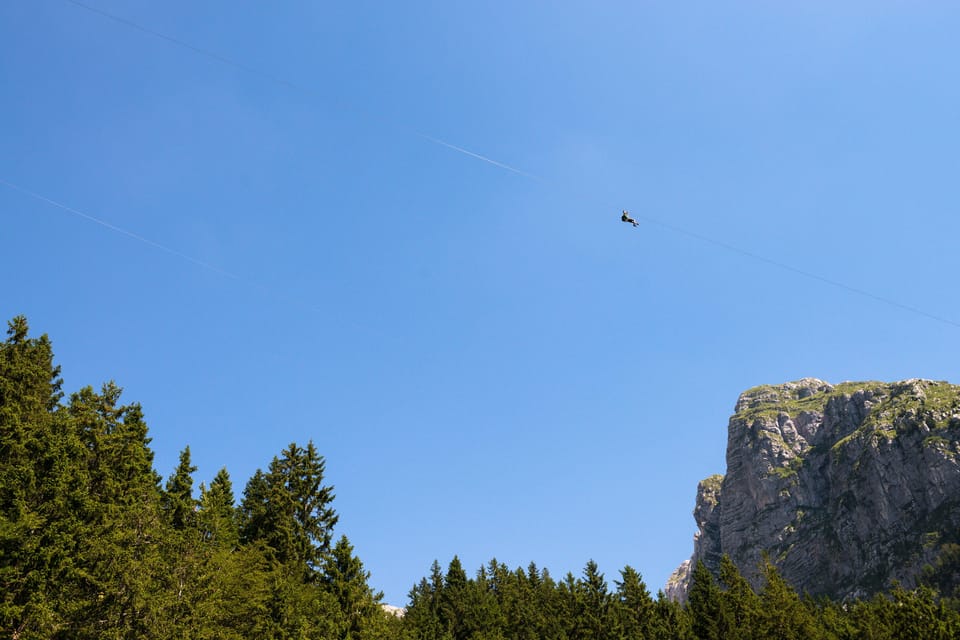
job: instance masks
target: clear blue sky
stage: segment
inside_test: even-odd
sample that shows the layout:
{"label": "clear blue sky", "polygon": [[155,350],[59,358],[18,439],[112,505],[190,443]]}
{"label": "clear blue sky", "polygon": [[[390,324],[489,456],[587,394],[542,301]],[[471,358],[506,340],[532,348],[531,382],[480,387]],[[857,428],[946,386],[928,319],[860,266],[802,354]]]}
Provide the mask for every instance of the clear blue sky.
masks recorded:
{"label": "clear blue sky", "polygon": [[[718,242],[959,323],[960,8],[945,2],[746,3],[534,2],[167,2],[86,0],[90,5],[267,74],[244,71],[61,0],[0,4],[0,178],[230,274],[225,275],[1,184],[3,319],[26,313],[35,332],[51,335],[68,391],[113,379],[146,409],[159,473],[167,477],[187,444],[205,482],[226,465],[239,496],[248,477],[291,441],[315,440],[336,490],[341,525],[388,601],[398,605],[436,557],[444,565],[457,553],[470,572],[493,557],[516,567],[533,560],[559,576],[594,559],[611,580],[626,563],[641,571],[654,592],[692,549],[694,495],[699,479],[725,470],[726,421],[741,390],[812,375],[832,381],[921,377],[959,381],[958,328],[719,246]],[[430,141],[418,131],[535,175],[527,177]],[[636,230],[618,220],[621,207],[644,218]],[[650,220],[709,238],[706,242]]]}

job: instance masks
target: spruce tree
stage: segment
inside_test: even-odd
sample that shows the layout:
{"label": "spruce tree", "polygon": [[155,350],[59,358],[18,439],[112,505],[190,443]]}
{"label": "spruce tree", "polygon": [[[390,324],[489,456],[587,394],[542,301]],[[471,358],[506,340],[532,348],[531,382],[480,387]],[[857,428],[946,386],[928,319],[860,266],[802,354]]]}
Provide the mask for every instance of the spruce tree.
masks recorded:
{"label": "spruce tree", "polygon": [[417,640],[433,640],[441,637],[444,631],[440,618],[437,603],[439,597],[430,581],[425,576],[411,589],[408,595],[408,607],[403,619],[403,625],[410,635]]}
{"label": "spruce tree", "polygon": [[761,613],[761,606],[760,599],[729,557],[725,554],[721,557],[719,579],[723,589],[720,600],[720,610],[718,618],[718,627],[720,636],[726,640],[745,640],[755,637],[755,633]]}
{"label": "spruce tree", "polygon": [[333,487],[323,485],[325,462],[311,441],[305,449],[293,443],[272,461],[266,474],[258,470],[248,483],[241,509],[241,541],[246,542],[263,541],[272,552],[275,559],[282,564],[299,565],[307,579],[317,575],[325,553],[329,551],[333,528],[339,518],[330,504],[334,498]]}
{"label": "spruce tree", "polygon": [[163,577],[169,573],[163,563],[164,520],[161,516],[159,479],[152,466],[153,457],[142,410],[138,404],[119,405],[121,389],[112,382],[104,385],[99,394],[87,387],[72,395],[66,411],[67,424],[84,443],[86,473],[88,478],[87,499],[83,505],[84,537],[97,543],[84,545],[76,559],[77,591],[69,604],[70,636],[79,638],[94,637],[151,637],[151,622],[164,619],[157,612],[158,596],[163,590]]}
{"label": "spruce tree", "polygon": [[705,566],[702,561],[698,561],[692,575],[688,596],[687,608],[690,614],[692,630],[695,636],[701,640],[718,640],[720,636],[718,625],[720,614],[720,590],[716,584],[713,576]]}
{"label": "spruce tree", "polygon": [[465,624],[465,614],[467,583],[467,576],[458,557],[455,555],[450,562],[443,580],[443,585],[439,599],[439,610],[441,622],[448,633],[456,640],[461,640],[466,637]]}
{"label": "spruce tree", "polygon": [[692,631],[691,617],[688,609],[683,608],[679,603],[668,598],[663,591],[659,589],[654,609],[655,615],[649,638],[653,640],[700,640]]}
{"label": "spruce tree", "polygon": [[922,638],[926,640],[952,640],[960,636],[960,615],[956,610],[946,607],[942,601],[938,601],[937,594],[933,589],[923,586],[909,592],[896,584],[892,593],[894,608],[893,636],[899,638]]}
{"label": "spruce tree", "polygon": [[795,591],[782,577],[771,562],[768,560],[764,562],[763,573],[765,583],[760,595],[762,614],[759,619],[757,627],[762,638],[774,640],[799,640],[813,637],[816,626],[814,618]]}
{"label": "spruce tree", "polygon": [[382,592],[374,592],[368,584],[370,574],[365,569],[360,559],[353,554],[354,549],[347,537],[343,534],[324,561],[321,581],[325,589],[335,597],[342,613],[344,622],[340,638],[355,640],[365,637],[378,628],[382,613],[379,605],[383,596]]}
{"label": "spruce tree", "polygon": [[62,624],[58,600],[64,575],[70,572],[70,555],[79,538],[72,498],[77,498],[75,464],[77,444],[56,425],[56,409],[61,398],[59,368],[54,366],[52,348],[46,336],[31,340],[26,318],[18,315],[8,323],[7,340],[0,345],[0,634],[5,636],[36,637],[48,636]]}
{"label": "spruce tree", "polygon": [[193,497],[193,479],[192,475],[198,468],[191,463],[190,449],[187,445],[180,454],[179,464],[167,482],[164,497],[164,506],[170,520],[175,529],[182,530],[193,523],[195,519],[194,515],[197,504]]}
{"label": "spruce tree", "polygon": [[628,565],[620,572],[621,580],[615,581],[616,589],[616,621],[618,634],[623,638],[634,639],[644,639],[649,637],[654,615],[654,602],[639,572]]}
{"label": "spruce tree", "polygon": [[485,566],[477,571],[475,579],[468,582],[463,596],[464,610],[462,626],[466,638],[489,639],[502,637],[504,621],[500,606],[487,578]]}
{"label": "spruce tree", "polygon": [[298,637],[305,634],[325,634],[334,638],[343,624],[343,617],[336,598],[321,586],[323,562],[329,553],[333,527],[339,518],[330,504],[334,497],[332,487],[323,485],[325,463],[311,441],[305,449],[293,443],[272,460],[266,474],[258,470],[248,483],[241,506],[240,544],[257,546],[263,550],[271,564],[271,592],[267,609],[273,635]]}
{"label": "spruce tree", "polygon": [[227,468],[221,468],[218,472],[208,488],[201,485],[199,505],[198,522],[203,538],[218,548],[233,549],[239,544],[239,532],[231,480]]}
{"label": "spruce tree", "polygon": [[578,620],[577,626],[578,632],[581,636],[599,640],[610,637],[614,626],[611,608],[612,600],[603,574],[599,572],[597,564],[591,559],[584,568],[582,579],[578,580],[576,587],[577,616]]}

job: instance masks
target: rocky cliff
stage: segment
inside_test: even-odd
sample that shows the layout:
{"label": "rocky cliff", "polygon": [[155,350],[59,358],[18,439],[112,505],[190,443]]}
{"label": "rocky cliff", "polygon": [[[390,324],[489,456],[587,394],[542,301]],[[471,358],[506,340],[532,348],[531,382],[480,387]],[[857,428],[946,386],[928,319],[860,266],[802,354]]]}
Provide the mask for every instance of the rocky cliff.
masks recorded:
{"label": "rocky cliff", "polygon": [[918,379],[892,383],[868,382],[833,384],[810,378],[777,386],[759,386],[741,394],[729,423],[725,476],[710,476],[699,484],[694,515],[698,526],[692,558],[679,566],[665,589],[673,598],[684,599],[693,565],[700,559],[715,573],[722,555],[727,554],[756,587],[759,582],[759,566],[765,553],[797,590],[838,598],[865,596],[889,587],[894,579],[909,588],[915,585],[923,572],[938,566],[938,558],[960,541],[960,386]]}

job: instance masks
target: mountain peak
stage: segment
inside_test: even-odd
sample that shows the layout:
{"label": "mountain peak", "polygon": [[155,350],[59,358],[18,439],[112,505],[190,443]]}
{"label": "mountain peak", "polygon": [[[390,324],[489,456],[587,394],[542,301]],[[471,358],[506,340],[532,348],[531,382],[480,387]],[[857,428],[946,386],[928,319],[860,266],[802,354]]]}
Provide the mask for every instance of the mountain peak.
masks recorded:
{"label": "mountain peak", "polygon": [[937,572],[943,549],[960,542],[960,386],[918,378],[895,382],[845,382],[834,385],[812,377],[795,381],[751,388],[740,395],[728,425],[727,468],[724,476],[712,476],[699,484],[694,515],[698,526],[692,558],[679,567],[667,585],[668,595],[683,600],[693,568],[698,560],[715,572],[723,555],[729,555],[742,573],[758,587],[761,561],[765,554],[798,590],[838,598],[869,595],[899,582],[907,588],[917,585],[923,573]]}

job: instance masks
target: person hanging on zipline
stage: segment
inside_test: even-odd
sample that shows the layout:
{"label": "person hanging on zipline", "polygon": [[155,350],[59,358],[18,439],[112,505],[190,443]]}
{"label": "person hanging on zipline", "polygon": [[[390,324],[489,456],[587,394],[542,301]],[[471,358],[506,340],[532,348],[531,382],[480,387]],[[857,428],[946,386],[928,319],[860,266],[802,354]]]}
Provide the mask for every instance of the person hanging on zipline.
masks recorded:
{"label": "person hanging on zipline", "polygon": [[628,212],[625,210],[622,211],[621,221],[631,223],[634,227],[638,226],[638,222],[629,216]]}

